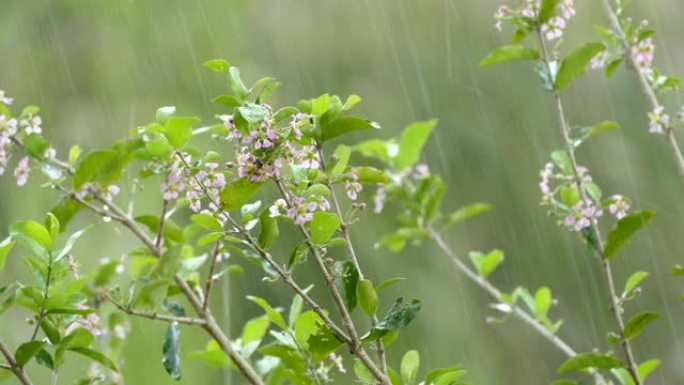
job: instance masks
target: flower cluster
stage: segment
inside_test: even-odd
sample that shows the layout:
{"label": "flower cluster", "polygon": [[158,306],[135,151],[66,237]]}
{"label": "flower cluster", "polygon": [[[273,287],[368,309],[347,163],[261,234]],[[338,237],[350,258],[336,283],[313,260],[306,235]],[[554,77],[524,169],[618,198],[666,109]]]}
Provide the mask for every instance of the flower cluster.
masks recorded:
{"label": "flower cluster", "polygon": [[[540,26],[541,31],[548,40],[553,40],[561,38],[568,23],[575,15],[574,0],[560,0],[557,6],[556,14]],[[504,21],[518,19],[522,17],[528,19],[536,19],[539,15],[541,4],[541,0],[525,0],[522,7],[518,9],[512,9],[505,5],[500,6],[497,10],[494,16],[495,20],[495,28],[500,31],[502,30],[502,25]]]}
{"label": "flower cluster", "polygon": [[576,231],[580,231],[597,223],[598,219],[603,215],[603,210],[592,201],[580,201],[574,205],[560,223]]}
{"label": "flower cluster", "polygon": [[344,184],[345,190],[347,195],[350,200],[355,200],[358,198],[358,194],[362,191],[363,187],[361,183],[358,182],[359,178],[355,173],[351,172],[346,174],[344,178]]}
{"label": "flower cluster", "polygon": [[664,107],[658,106],[652,111],[648,113],[649,121],[649,132],[655,134],[661,134],[667,130],[669,126],[670,122],[670,117],[665,111]]}
{"label": "flower cluster", "polygon": [[631,54],[634,62],[636,66],[643,75],[650,76],[653,72],[653,63],[655,51],[655,46],[653,42],[652,38],[648,38],[638,42],[631,47]]}
{"label": "flower cluster", "polygon": [[220,209],[213,202],[220,202],[220,193],[227,183],[225,175],[219,170],[219,163],[209,162],[204,164],[204,168],[197,172],[194,177],[190,179],[188,191],[186,193],[186,198],[190,203],[191,211],[198,212],[202,211],[202,203],[201,199],[205,193],[205,188],[210,200],[210,211],[216,212]]}
{"label": "flower cluster", "polygon": [[326,198],[315,195],[307,198],[297,196],[291,197],[291,205],[288,205],[285,199],[278,199],[269,209],[269,216],[273,218],[284,215],[293,220],[298,225],[303,225],[309,222],[313,219],[313,214],[318,211],[326,211],[330,209],[330,204]]}
{"label": "flower cluster", "polygon": [[[12,144],[11,136],[12,138],[17,132],[17,123],[16,119],[8,119],[3,115],[0,114],[0,175],[4,174],[4,173],[9,161],[9,155]],[[0,97],[2,94],[0,90]]]}

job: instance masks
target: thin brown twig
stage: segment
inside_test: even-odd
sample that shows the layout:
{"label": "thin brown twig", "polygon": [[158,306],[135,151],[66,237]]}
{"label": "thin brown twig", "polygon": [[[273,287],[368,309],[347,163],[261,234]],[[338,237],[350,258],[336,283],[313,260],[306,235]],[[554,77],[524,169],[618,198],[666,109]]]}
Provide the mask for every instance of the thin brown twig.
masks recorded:
{"label": "thin brown twig", "polygon": [[136,310],[121,304],[113,298],[107,293],[103,294],[103,296],[106,300],[113,304],[116,308],[123,312],[133,316],[155,320],[190,325],[198,325],[203,326],[207,323],[205,319],[186,317],[144,312]]}
{"label": "thin brown twig", "polygon": [[34,385],[30,379],[27,374],[22,367],[18,365],[15,359],[14,355],[8,347],[4,343],[0,342],[0,352],[4,357],[7,362],[7,369],[11,370],[15,376],[21,383],[23,385]]}

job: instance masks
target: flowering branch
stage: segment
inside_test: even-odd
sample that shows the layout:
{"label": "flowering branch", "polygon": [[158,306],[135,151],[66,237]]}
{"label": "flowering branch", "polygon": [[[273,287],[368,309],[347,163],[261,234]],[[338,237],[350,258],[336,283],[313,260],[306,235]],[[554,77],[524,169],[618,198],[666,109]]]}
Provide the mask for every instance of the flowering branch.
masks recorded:
{"label": "flowering branch", "polygon": [[[601,4],[605,15],[608,19],[612,30],[617,37],[624,51],[624,57],[630,69],[636,77],[640,88],[649,105],[652,112],[657,121],[652,117],[652,132],[663,132],[667,141],[681,177],[684,178],[684,156],[673,131],[673,127],[668,116],[664,114],[662,105],[655,90],[653,85],[649,80],[647,76],[648,71],[642,71],[644,61],[637,61],[633,53],[633,46],[629,41],[622,27],[618,16],[608,0],[601,0]],[[646,68],[653,72],[650,67],[651,60],[646,61]],[[651,58],[653,48],[651,48]]]}

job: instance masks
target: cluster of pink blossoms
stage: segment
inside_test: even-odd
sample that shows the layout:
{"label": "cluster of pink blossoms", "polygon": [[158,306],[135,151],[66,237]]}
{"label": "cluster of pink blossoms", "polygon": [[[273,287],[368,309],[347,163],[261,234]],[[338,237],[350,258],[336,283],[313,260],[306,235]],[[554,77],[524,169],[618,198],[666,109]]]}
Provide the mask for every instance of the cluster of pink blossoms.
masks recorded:
{"label": "cluster of pink blossoms", "polygon": [[313,214],[318,211],[326,211],[330,209],[330,205],[327,199],[320,196],[312,196],[308,198],[293,196],[291,199],[291,206],[288,207],[288,205],[285,199],[277,199],[269,209],[269,216],[275,218],[284,215],[293,220],[298,225],[303,225],[309,222],[313,219]]}
{"label": "cluster of pink blossoms", "polygon": [[349,171],[344,177],[344,185],[346,193],[349,199],[355,201],[358,197],[358,193],[362,192],[363,187],[361,183],[358,182],[359,178],[355,173]]}
{"label": "cluster of pink blossoms", "polygon": [[665,132],[668,128],[670,124],[670,117],[665,111],[664,107],[658,106],[652,111],[648,114],[649,120],[649,133],[657,134],[661,134]]}
{"label": "cluster of pink blossoms", "polygon": [[373,198],[374,204],[374,213],[378,214],[383,211],[388,195],[388,188],[393,191],[393,187],[398,186],[402,188],[413,185],[426,179],[431,176],[429,168],[426,164],[417,164],[398,173],[388,174],[391,181],[390,187],[380,183],[378,184]]}
{"label": "cluster of pink blossoms", "polygon": [[[564,31],[569,21],[575,16],[576,12],[574,6],[574,0],[560,0],[557,6],[557,14],[541,25],[541,31],[548,40],[554,40],[562,37]],[[512,9],[505,5],[500,6],[494,16],[496,22],[494,27],[501,32],[503,21],[520,16],[532,19],[536,19],[541,7],[541,0],[525,0],[523,7],[517,10]]]}

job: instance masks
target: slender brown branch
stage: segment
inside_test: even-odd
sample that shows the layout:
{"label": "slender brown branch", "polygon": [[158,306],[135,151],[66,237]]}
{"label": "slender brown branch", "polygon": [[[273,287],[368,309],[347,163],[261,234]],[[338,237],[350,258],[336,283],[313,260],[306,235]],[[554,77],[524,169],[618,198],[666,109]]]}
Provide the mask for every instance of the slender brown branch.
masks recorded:
{"label": "slender brown branch", "polygon": [[[347,252],[358,273],[360,279],[365,279],[357,254],[353,245],[348,225],[345,221],[334,187],[330,179],[326,179],[326,184],[331,193],[331,200],[336,213],[341,221],[340,232],[345,241]],[[388,377],[386,354],[384,343],[382,339],[378,339],[375,343],[381,371]],[[326,172],[326,161],[322,146],[318,146],[318,151],[321,167]],[[370,317],[372,325],[376,326],[379,321],[376,315]]]}
{"label": "slender brown branch", "polygon": [[165,199],[163,199],[162,210],[159,221],[157,234],[155,240],[155,247],[160,250],[162,246],[164,230],[168,205],[168,201]]}
{"label": "slender brown branch", "polygon": [[[624,51],[624,58],[629,68],[634,74],[638,82],[639,87],[648,103],[651,110],[654,110],[662,105],[652,84],[646,76],[641,72],[636,64],[631,52],[632,47],[622,27],[619,19],[608,0],[602,0],[601,4],[605,15],[608,19],[612,30],[619,39]],[[684,156],[673,131],[673,125],[667,124],[664,131],[666,141],[667,141],[672,155],[679,172],[680,177],[684,179]]]}
{"label": "slender brown branch", "polygon": [[104,293],[104,298],[114,305],[118,309],[123,312],[133,316],[155,320],[190,325],[198,325],[203,326],[207,323],[205,319],[187,317],[167,315],[163,314],[142,312],[123,305],[114,299],[107,293]]}
{"label": "slender brown branch", "polygon": [[8,364],[2,368],[11,370],[15,376],[21,383],[23,385],[34,385],[30,379],[21,366],[18,365],[14,357],[14,355],[8,347],[1,342],[0,343],[0,352],[4,357]]}
{"label": "slender brown branch", "polygon": [[[339,313],[342,319],[342,322],[350,336],[350,343],[348,344],[351,350],[363,363],[371,372],[374,377],[383,385],[390,385],[391,383],[388,376],[379,369],[365,351],[361,343],[352,318],[336,285],[335,280],[328,270],[319,249],[313,242],[309,233],[303,225],[297,225],[297,227],[304,238],[307,246],[313,255],[317,265],[322,275]],[[279,179],[275,179],[276,184],[285,200],[288,207],[292,207],[292,203],[285,187]]]}
{"label": "slender brown branch", "polygon": [[[598,254],[606,286],[610,300],[610,310],[618,328],[618,332],[621,338],[621,346],[627,362],[627,369],[636,385],[641,385],[642,383],[638,373],[638,367],[632,349],[631,344],[624,334],[625,323],[624,322],[618,296],[615,287],[613,275],[610,263],[604,256],[604,242],[599,228],[597,222],[592,220],[590,228],[596,243],[596,250]],[[575,148],[571,136],[571,130],[564,113],[563,106],[560,95],[556,90],[552,92],[561,133],[566,151],[570,159],[574,182],[580,194],[582,201],[589,205],[591,201],[583,184],[575,154]],[[537,30],[537,35],[542,55],[542,59],[547,69],[550,73],[551,69],[549,65],[550,57],[544,38],[538,27]]]}
{"label": "slender brown branch", "polygon": [[209,304],[211,291],[214,280],[214,274],[217,263],[218,257],[220,250],[221,243],[219,239],[215,244],[213,252],[211,254],[211,260],[209,270],[207,276],[207,281],[205,287],[205,291],[203,304],[202,309],[206,310]]}

